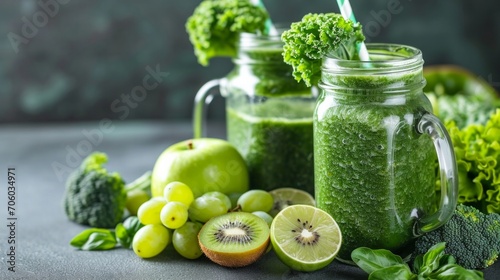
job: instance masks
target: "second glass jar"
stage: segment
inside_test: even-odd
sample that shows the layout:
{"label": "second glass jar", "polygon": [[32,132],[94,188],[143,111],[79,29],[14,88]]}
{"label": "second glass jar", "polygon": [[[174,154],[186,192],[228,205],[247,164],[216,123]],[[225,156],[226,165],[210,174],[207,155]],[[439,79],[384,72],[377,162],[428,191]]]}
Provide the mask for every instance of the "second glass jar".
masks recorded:
{"label": "second glass jar", "polygon": [[313,116],[316,99],[316,89],[307,87],[302,83],[295,81],[292,75],[292,67],[282,61],[283,44],[279,35],[273,36],[266,36],[247,33],[242,33],[239,40],[237,56],[233,59],[234,68],[226,77],[220,80],[220,93],[226,100],[227,137],[229,142],[235,146],[246,161],[250,177],[250,188],[269,190],[284,187],[291,187],[301,189],[314,195],[313,144]]}

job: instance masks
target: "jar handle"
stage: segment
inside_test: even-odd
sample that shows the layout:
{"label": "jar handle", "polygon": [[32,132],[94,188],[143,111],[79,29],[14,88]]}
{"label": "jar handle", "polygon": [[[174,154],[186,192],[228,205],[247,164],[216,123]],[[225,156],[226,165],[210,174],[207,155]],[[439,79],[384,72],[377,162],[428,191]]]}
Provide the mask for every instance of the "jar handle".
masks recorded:
{"label": "jar handle", "polygon": [[425,113],[422,117],[417,125],[417,132],[428,134],[432,139],[437,153],[440,170],[441,186],[441,194],[439,208],[436,213],[424,217],[417,222],[415,234],[418,236],[438,228],[448,221],[453,214],[457,204],[458,190],[458,173],[455,155],[450,137],[445,127],[437,117],[429,113]]}
{"label": "jar handle", "polygon": [[206,135],[206,109],[213,99],[214,96],[211,89],[220,86],[221,79],[213,79],[204,84],[198,91],[195,97],[194,105],[193,122],[194,138],[200,138]]}

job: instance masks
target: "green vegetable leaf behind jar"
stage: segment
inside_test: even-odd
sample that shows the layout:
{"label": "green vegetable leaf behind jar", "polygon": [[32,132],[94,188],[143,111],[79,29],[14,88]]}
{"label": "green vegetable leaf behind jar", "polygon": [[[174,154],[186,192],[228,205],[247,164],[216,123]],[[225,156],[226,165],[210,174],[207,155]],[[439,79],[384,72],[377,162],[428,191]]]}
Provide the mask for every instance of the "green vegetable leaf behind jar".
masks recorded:
{"label": "green vegetable leaf behind jar", "polygon": [[448,122],[446,125],[453,143],[456,156],[459,173],[459,193],[458,202],[474,206],[485,213],[500,213],[500,124],[500,109],[496,109],[494,113],[485,124],[471,124],[461,129],[453,122]]}
{"label": "green vegetable leaf behind jar", "polygon": [[424,76],[427,82],[423,90],[432,102],[433,106],[434,114],[440,118],[443,122],[454,121],[459,128],[463,128],[469,124],[477,123],[484,124],[495,109],[500,107],[500,96],[493,87],[480,77],[465,69],[454,65],[424,66]]}
{"label": "green vegetable leaf behind jar", "polygon": [[427,81],[424,91],[433,105],[434,114],[442,120],[448,130],[454,147],[459,173],[459,193],[458,202],[473,206],[485,213],[500,213],[500,109],[500,94],[482,78],[463,68],[453,65],[441,65],[424,67],[424,76]]}

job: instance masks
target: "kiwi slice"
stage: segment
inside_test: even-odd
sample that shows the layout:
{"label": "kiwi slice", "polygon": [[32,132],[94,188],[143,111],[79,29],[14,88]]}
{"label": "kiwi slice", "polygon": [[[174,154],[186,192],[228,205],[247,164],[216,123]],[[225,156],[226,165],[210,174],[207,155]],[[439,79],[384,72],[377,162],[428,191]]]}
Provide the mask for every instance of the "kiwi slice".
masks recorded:
{"label": "kiwi slice", "polygon": [[342,240],[342,235],[339,227],[335,220],[326,212],[313,206],[305,205],[292,205],[279,212],[273,220],[270,231],[272,245],[275,252],[279,259],[286,265],[295,270],[308,272],[318,270],[326,266],[331,263],[337,254],[341,246]]}
{"label": "kiwi slice", "polygon": [[219,265],[227,267],[243,267],[255,262],[265,253],[268,247],[270,234],[268,224],[261,218],[250,213],[242,212],[231,212],[226,214],[212,218],[201,229],[198,237],[201,249],[208,258]]}
{"label": "kiwi slice", "polygon": [[308,205],[315,206],[315,201],[312,195],[305,191],[299,189],[291,188],[279,188],[269,192],[272,196],[274,200],[274,204],[273,207],[269,213],[273,218],[282,210],[287,207],[291,205],[302,204]]}

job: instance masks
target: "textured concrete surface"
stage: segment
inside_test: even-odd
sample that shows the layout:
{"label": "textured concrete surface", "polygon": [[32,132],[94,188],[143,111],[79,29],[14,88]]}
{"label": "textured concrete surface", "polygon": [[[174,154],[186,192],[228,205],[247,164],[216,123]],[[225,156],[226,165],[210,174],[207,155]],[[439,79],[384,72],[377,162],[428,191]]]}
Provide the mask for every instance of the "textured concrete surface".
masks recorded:
{"label": "textured concrete surface", "polygon": [[[89,146],[90,150],[106,152],[109,157],[108,170],[120,172],[126,181],[130,181],[152,167],[157,157],[165,148],[174,143],[191,137],[191,123],[135,122],[113,122],[107,125],[107,130],[100,129],[98,121],[78,124],[56,125],[0,125],[0,279],[367,279],[366,274],[356,268],[335,262],[323,270],[312,273],[300,273],[292,271],[280,262],[272,252],[265,256],[256,263],[248,267],[239,269],[227,269],[214,264],[204,257],[194,261],[183,259],[171,247],[159,256],[149,260],[141,260],[131,250],[119,249],[97,252],[77,251],[69,245],[70,239],[85,228],[67,220],[62,208],[61,204],[67,172],[55,171],[54,166],[58,163],[69,168],[78,163],[85,146]],[[10,166],[16,169],[16,189],[15,272],[8,271],[9,238],[7,204],[7,170]],[[210,123],[209,136],[224,137],[224,127],[217,123]],[[485,270],[486,279],[497,279],[500,274],[500,261],[492,268]]]}

